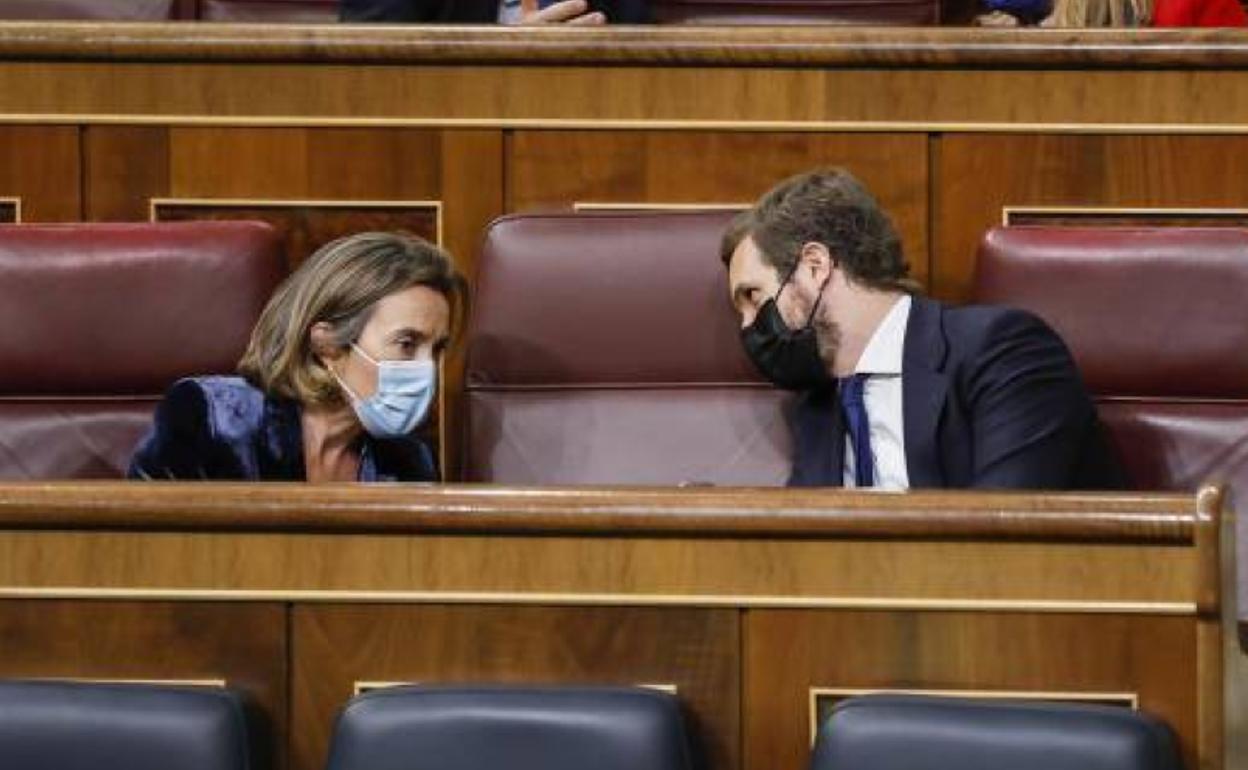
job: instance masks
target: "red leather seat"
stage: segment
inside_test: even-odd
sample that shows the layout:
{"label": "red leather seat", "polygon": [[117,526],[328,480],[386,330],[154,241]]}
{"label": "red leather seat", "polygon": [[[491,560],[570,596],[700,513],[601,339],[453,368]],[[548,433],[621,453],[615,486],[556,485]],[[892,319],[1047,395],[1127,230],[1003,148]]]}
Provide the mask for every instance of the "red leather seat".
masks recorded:
{"label": "red leather seat", "polygon": [[990,230],[980,247],[975,301],[1021,306],[1042,316],[1064,337],[1076,359],[1129,474],[1139,489],[1190,490],[1209,480],[1226,480],[1240,490],[1248,490],[1248,304],[1248,230],[1185,228],[1085,228],[1013,227]]}
{"label": "red leather seat", "polygon": [[176,378],[195,374],[232,372],[262,307],[285,273],[277,234],[268,224],[249,222],[199,222],[166,224],[0,225],[0,400],[0,479],[120,478],[161,394]]}
{"label": "red leather seat", "polygon": [[468,480],[515,484],[669,484],[692,482],[771,485],[784,482],[789,468],[788,430],[782,412],[783,396],[760,379],[742,351],[736,318],[728,299],[725,269],[718,259],[719,239],[732,214],[718,213],[603,213],[512,216],[497,220],[487,231],[469,335],[466,394],[467,424],[465,471]]}

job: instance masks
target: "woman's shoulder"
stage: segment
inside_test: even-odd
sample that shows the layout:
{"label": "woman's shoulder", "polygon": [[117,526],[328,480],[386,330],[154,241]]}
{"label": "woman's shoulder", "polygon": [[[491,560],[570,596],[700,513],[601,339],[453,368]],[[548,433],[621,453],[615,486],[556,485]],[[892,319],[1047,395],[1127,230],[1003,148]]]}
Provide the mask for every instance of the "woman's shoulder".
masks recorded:
{"label": "woman's shoulder", "polygon": [[254,431],[261,422],[264,415],[266,398],[264,392],[238,376],[200,376],[180,379],[167,390],[165,396],[165,407],[176,412],[188,413],[204,421],[212,434],[218,437],[228,437],[237,433]]}

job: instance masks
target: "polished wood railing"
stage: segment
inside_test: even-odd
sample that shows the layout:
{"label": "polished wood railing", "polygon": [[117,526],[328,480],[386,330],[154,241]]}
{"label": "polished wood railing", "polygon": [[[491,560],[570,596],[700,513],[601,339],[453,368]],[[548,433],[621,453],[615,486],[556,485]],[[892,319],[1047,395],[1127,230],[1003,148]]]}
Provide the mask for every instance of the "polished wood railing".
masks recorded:
{"label": "polished wood railing", "polygon": [[496,681],[612,682],[671,686],[688,705],[715,768],[797,767],[804,761],[812,722],[840,697],[880,689],[1105,702],[1153,712],[1172,724],[1191,767],[1220,768],[1228,738],[1223,680],[1233,623],[1225,620],[1223,529],[1229,522],[1223,490],[1211,487],[1196,495],[943,493],[867,494],[834,490],[597,488],[514,488],[482,486],[110,483],[0,484],[0,675],[224,681],[251,694],[271,722],[278,761],[301,769],[321,766],[334,713],[356,690],[398,681]]}

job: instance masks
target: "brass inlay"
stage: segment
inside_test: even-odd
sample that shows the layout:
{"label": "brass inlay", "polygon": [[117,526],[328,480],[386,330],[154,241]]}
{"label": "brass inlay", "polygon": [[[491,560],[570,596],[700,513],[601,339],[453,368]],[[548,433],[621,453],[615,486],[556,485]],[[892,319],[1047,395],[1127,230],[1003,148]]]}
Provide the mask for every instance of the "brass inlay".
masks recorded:
{"label": "brass inlay", "polygon": [[[353,691],[353,696],[358,696],[369,691],[394,687],[416,685],[423,683],[418,681],[376,681],[363,680],[354,682]],[[678,694],[678,687],[674,684],[663,684],[643,683],[632,686],[644,689],[656,690],[664,692],[674,696]],[[569,682],[565,684],[571,685],[576,683]]]}
{"label": "brass inlay", "polygon": [[158,197],[149,199],[149,221],[158,223],[161,208],[204,208],[209,209],[256,208],[280,210],[301,208],[318,209],[399,209],[433,210],[435,215],[435,242],[442,247],[444,238],[444,206],[442,200],[405,200],[301,199],[239,198],[187,198]]}
{"label": "brass inlay", "polygon": [[224,688],[228,685],[226,679],[178,679],[120,678],[72,677],[35,677],[33,678],[23,678],[29,681],[56,682],[102,684],[152,685],[212,688]]}
{"label": "brass inlay", "polygon": [[12,208],[13,212],[13,219],[12,223],[19,224],[23,222],[23,212],[22,208],[23,200],[21,197],[11,196],[0,196],[0,207],[8,206]]}
{"label": "brass inlay", "polygon": [[874,609],[904,611],[1009,612],[1112,614],[1196,615],[1196,602],[1100,601],[1002,599],[997,600],[857,597],[777,596],[755,595],[713,595],[591,593],[424,591],[283,590],[91,588],[85,587],[0,587],[0,598],[114,599],[260,602],[283,601],[316,603],[331,602],[445,604],[491,604],[536,605],[729,607],[803,609]]}
{"label": "brass inlay", "polygon": [[917,689],[905,688],[879,688],[869,689],[811,687],[809,691],[809,733],[812,746],[816,739],[822,715],[837,703],[848,698],[871,694],[920,695],[938,697],[1003,700],[1025,700],[1112,705],[1139,710],[1139,694],[1132,692],[1087,692],[1053,691]]}
{"label": "brass inlay", "polygon": [[1005,206],[1002,210],[1002,226],[1015,225],[1015,219],[1028,216],[1057,218],[1066,217],[1078,219],[1086,218],[1093,226],[1098,218],[1139,219],[1143,220],[1174,219],[1193,219],[1193,225],[1200,225],[1202,220],[1226,220],[1228,224],[1248,224],[1248,209],[1243,208],[1193,207],[1120,207],[1098,206]]}
{"label": "brass inlay", "polygon": [[574,212],[617,211],[659,212],[673,211],[677,212],[690,211],[743,211],[749,209],[752,203],[678,203],[648,202],[573,202],[573,208]]}

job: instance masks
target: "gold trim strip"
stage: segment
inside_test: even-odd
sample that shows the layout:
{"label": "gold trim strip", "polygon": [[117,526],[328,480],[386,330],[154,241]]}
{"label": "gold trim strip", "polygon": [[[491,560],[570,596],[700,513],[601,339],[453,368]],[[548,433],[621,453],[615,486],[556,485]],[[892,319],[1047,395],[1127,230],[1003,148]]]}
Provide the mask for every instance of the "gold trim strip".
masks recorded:
{"label": "gold trim strip", "polygon": [[1036,600],[975,600],[908,598],[683,595],[677,594],[635,594],[396,591],[152,589],[62,587],[57,588],[3,587],[0,591],[0,599],[101,599],[227,601],[358,602],[363,603],[484,604],[731,607],[753,608],[846,609],[979,612],[1021,611],[1047,613],[1197,615],[1196,602],[1139,602]]}
{"label": "gold trim strip", "polygon": [[1145,215],[1168,216],[1241,217],[1248,217],[1248,208],[1192,207],[1126,207],[1074,206],[1003,206],[1002,211],[1002,225],[1011,226],[1011,216],[1024,214],[1043,215],[1048,214],[1141,216]]}
{"label": "gold trim strip", "polygon": [[227,688],[227,680],[218,678],[210,679],[163,679],[129,678],[43,677],[19,677],[22,681],[109,684],[154,685],[217,688]]}
{"label": "gold trim strip", "polygon": [[827,121],[745,121],[735,120],[472,118],[355,117],[345,118],[290,116],[236,116],[88,114],[0,114],[0,125],[44,124],[51,125],[120,125],[186,127],[425,128],[501,129],[670,130],[733,130],[747,132],[836,132],[859,133],[899,132],[930,133],[1031,133],[1042,132],[1083,134],[1202,134],[1207,135],[1248,134],[1248,124],[1103,123],[1037,122]]}
{"label": "gold trim strip", "polygon": [[809,687],[808,715],[811,745],[815,742],[818,732],[818,699],[823,696],[833,696],[842,699],[873,694],[919,695],[937,697],[994,699],[999,700],[1028,700],[1074,702],[1118,702],[1138,712],[1140,700],[1138,692],[1079,692],[1057,691],[983,690],[930,689],[912,688],[843,688]]}
{"label": "gold trim strip", "polygon": [[647,212],[654,211],[658,212],[671,211],[745,211],[754,204],[748,203],[680,203],[650,202],[573,202],[572,207],[574,212],[617,211],[638,211]]}
{"label": "gold trim strip", "polygon": [[[419,680],[407,681],[378,681],[356,680],[353,685],[353,698],[367,691],[402,686],[418,685],[423,683]],[[670,683],[663,684],[653,683],[641,683],[633,686],[640,688],[662,691],[675,696],[679,694],[678,685]]]}

